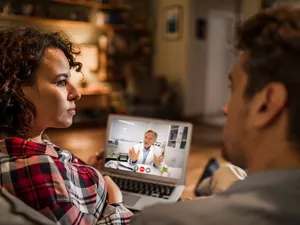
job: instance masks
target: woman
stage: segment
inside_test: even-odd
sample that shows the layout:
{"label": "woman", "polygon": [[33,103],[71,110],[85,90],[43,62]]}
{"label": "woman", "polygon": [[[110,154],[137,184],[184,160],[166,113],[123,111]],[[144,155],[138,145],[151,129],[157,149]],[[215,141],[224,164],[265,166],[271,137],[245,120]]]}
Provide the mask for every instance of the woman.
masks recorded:
{"label": "woman", "polygon": [[70,153],[54,145],[50,141],[43,139],[43,132],[48,128],[62,128],[69,127],[75,114],[75,102],[80,99],[80,94],[70,80],[70,68],[80,72],[82,66],[80,62],[76,62],[74,57],[80,53],[73,49],[72,43],[65,37],[59,33],[41,33],[35,28],[16,28],[0,32],[0,129],[0,172],[1,186],[33,208],[60,224],[128,224],[132,213],[122,205],[122,195],[119,189],[109,177],[104,177],[95,169],[87,165]]}

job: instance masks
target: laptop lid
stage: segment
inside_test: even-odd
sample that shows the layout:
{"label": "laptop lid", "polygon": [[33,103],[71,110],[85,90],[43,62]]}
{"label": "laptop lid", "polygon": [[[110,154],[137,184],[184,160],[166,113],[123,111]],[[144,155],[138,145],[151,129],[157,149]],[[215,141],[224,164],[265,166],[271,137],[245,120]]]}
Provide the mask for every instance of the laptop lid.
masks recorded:
{"label": "laptop lid", "polygon": [[[192,133],[192,124],[184,122],[164,120],[120,115],[109,115],[107,127],[105,150],[104,171],[110,173],[144,179],[166,183],[179,184],[185,184],[186,178],[186,173]],[[130,151],[135,153],[136,162],[131,161],[132,155]],[[155,156],[160,161],[154,160]]]}

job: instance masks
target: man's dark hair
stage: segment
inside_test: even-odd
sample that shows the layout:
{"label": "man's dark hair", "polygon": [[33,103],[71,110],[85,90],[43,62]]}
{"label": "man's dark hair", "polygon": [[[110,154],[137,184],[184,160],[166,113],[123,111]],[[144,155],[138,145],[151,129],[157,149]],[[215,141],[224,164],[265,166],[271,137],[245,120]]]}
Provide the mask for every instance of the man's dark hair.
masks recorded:
{"label": "man's dark hair", "polygon": [[58,48],[64,53],[70,65],[70,69],[74,68],[77,72],[81,71],[82,64],[80,62],[76,62],[74,57],[81,52],[74,50],[73,46],[68,37],[61,33],[41,33],[38,29],[32,28],[13,28],[11,29],[5,29],[0,31],[0,117],[0,137],[5,136],[17,136],[22,137],[31,130],[31,126],[36,113],[32,103],[25,99],[22,89],[22,85],[28,85],[33,87],[35,83],[35,74],[41,62],[45,52],[49,48]]}
{"label": "man's dark hair", "polygon": [[288,113],[288,139],[296,144],[300,145],[300,4],[284,4],[261,12],[251,18],[242,24],[237,29],[237,49],[240,51],[246,51],[250,54],[245,63],[244,68],[248,75],[248,81],[245,93],[246,99],[250,99],[257,93],[262,90],[265,86],[271,82],[280,82],[285,85],[288,95],[286,106]]}

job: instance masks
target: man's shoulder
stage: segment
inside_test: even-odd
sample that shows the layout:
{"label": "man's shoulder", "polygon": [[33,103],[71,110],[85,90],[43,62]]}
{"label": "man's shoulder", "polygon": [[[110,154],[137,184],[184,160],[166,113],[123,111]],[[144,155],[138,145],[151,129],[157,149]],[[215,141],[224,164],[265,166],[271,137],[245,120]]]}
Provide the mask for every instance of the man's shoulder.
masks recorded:
{"label": "man's shoulder", "polygon": [[249,177],[243,181],[238,181],[226,191],[214,196],[196,200],[180,202],[173,204],[155,206],[144,209],[142,213],[133,218],[132,225],[142,224],[143,225],[154,224],[158,225],[167,224],[194,225],[198,224],[205,225],[217,225],[221,224],[226,225],[257,224],[261,225],[270,224],[298,224],[300,220],[300,210],[298,200],[300,197],[299,184],[300,171],[290,171],[272,172],[264,173]]}
{"label": "man's shoulder", "polygon": [[[163,225],[169,224],[192,225],[217,225],[221,224],[228,225],[232,225],[249,224],[249,220],[253,222],[252,224],[268,224],[267,218],[271,217],[278,218],[284,218],[281,213],[273,210],[275,205],[260,196],[258,196],[253,193],[238,193],[230,195],[226,194],[180,202],[173,204],[166,204],[150,207],[143,210],[140,214],[133,218],[131,225],[146,225],[150,224]],[[276,219],[273,223],[271,224],[276,224]]]}
{"label": "man's shoulder", "polygon": [[27,205],[22,201],[13,196],[6,191],[2,189],[1,191],[0,202],[0,208],[1,206],[0,215],[0,224],[21,225],[21,224],[34,225],[42,225],[40,224],[47,225],[54,225],[55,223],[37,211]]}
{"label": "man's shoulder", "polygon": [[225,199],[224,197],[216,197],[210,197],[187,201],[180,202],[173,204],[163,204],[147,208],[133,218],[132,223],[133,225],[142,224],[158,224],[156,225],[165,224],[181,224],[183,225],[188,224],[192,225],[197,224],[201,224],[200,221],[204,224],[209,225],[220,224],[224,219],[230,215],[234,217],[238,214],[235,211],[235,203]]}

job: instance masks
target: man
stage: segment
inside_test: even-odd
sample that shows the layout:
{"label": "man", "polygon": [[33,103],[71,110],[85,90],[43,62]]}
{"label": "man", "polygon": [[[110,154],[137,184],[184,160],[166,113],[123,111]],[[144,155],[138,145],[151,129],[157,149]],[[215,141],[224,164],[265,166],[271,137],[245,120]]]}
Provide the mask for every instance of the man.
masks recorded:
{"label": "man", "polygon": [[32,208],[27,205],[19,199],[12,195],[4,189],[0,188],[0,224],[11,225],[53,225],[57,224],[55,223],[48,218],[44,216],[44,215]]}
{"label": "man", "polygon": [[237,31],[237,49],[240,53],[237,63],[229,77],[232,90],[230,100],[223,110],[227,118],[223,133],[224,148],[222,150],[224,157],[236,165],[248,169],[248,176],[245,180],[234,183],[229,189],[214,196],[199,200],[181,202],[171,205],[161,205],[146,209],[138,216],[132,219],[132,224],[154,224],[158,225],[167,224],[239,225],[243,224],[268,225],[279,225],[286,224],[293,225],[300,224],[300,209],[299,205],[300,193],[300,66],[300,6],[288,4],[279,6],[259,13],[241,25]]}
{"label": "man", "polygon": [[156,151],[155,153],[155,146],[153,145],[157,139],[157,133],[152,130],[147,130],[144,136],[144,142],[141,144],[136,145],[132,148],[129,151],[129,163],[132,165],[136,165],[137,163],[141,164],[145,164],[152,165],[157,168],[160,168],[164,159],[163,155],[161,153],[158,156]]}

